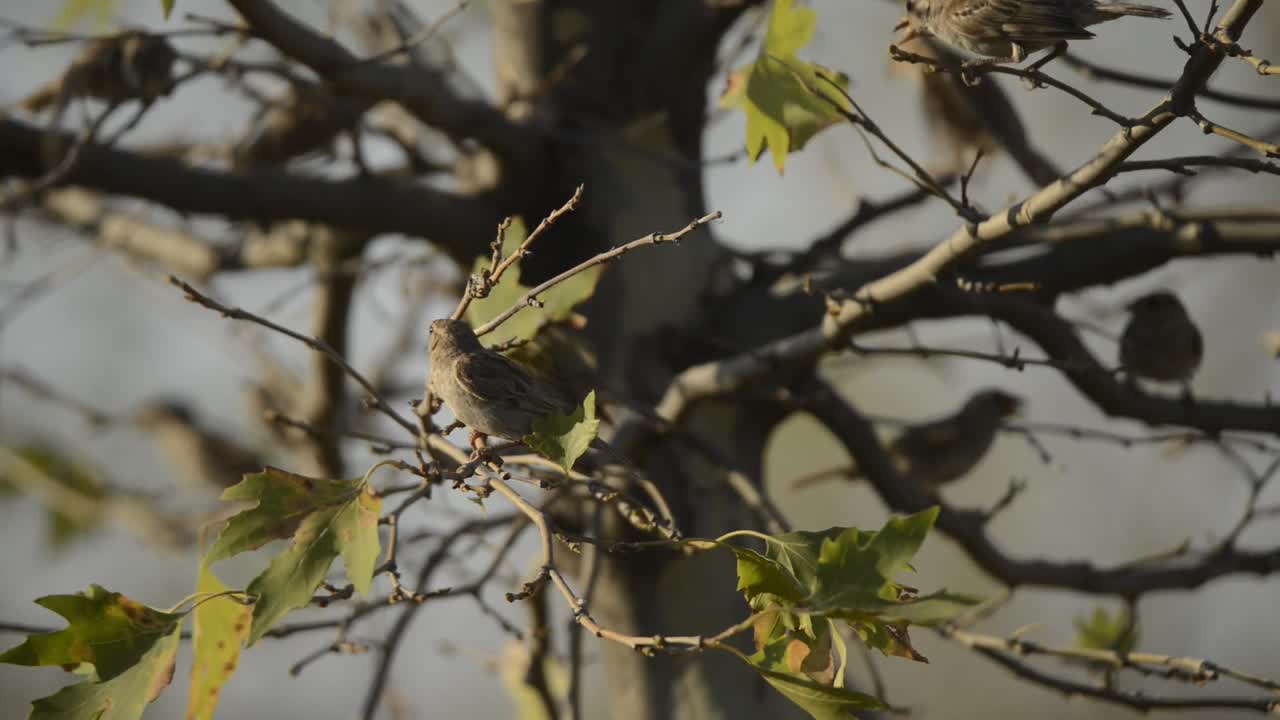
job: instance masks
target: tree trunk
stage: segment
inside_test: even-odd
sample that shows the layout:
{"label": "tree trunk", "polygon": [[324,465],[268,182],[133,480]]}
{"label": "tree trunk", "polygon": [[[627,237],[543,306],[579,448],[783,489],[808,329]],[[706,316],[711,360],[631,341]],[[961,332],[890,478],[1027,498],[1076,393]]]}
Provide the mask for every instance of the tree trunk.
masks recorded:
{"label": "tree trunk", "polygon": [[[720,36],[739,10],[711,10],[687,0],[622,2],[504,2],[495,6],[499,75],[511,113],[554,126],[539,169],[538,186],[559,191],[522,204],[531,223],[565,200],[578,182],[586,185],[584,206],[550,233],[526,268],[533,277],[547,276],[575,261],[657,230],[674,231],[706,213],[702,183],[702,143],[708,90]],[[652,405],[675,373],[693,361],[696,350],[686,339],[707,328],[710,301],[728,276],[726,251],[703,229],[673,247],[658,247],[635,253],[609,270],[589,308],[588,336],[597,354],[602,392],[620,392]],[[736,591],[733,559],[716,553],[693,558],[648,553],[604,556],[591,605],[593,617],[615,630],[633,634],[716,632],[744,618],[749,609]],[[609,676],[610,717],[627,720],[726,717],[792,717],[799,712],[738,661],[718,652],[689,657],[645,657],[616,643],[600,643]],[[724,502],[724,481],[686,451],[664,443],[635,458],[661,487],[684,534],[706,538],[757,524],[738,502]],[[777,416],[723,404],[701,409],[682,429],[737,461],[746,476],[759,479],[763,447]],[[538,100],[526,103],[542,79],[589,37],[587,51],[555,88]],[[625,536],[621,521],[604,526],[616,537]]]}

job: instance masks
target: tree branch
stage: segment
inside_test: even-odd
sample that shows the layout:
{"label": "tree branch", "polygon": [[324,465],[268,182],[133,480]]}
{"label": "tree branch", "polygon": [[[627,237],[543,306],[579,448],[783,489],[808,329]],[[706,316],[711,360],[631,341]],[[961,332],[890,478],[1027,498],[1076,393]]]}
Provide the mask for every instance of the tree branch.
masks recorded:
{"label": "tree branch", "polygon": [[286,55],[309,67],[324,79],[335,92],[377,100],[392,100],[399,103],[425,123],[459,140],[474,139],[505,156],[520,154],[526,144],[533,142],[533,131],[527,126],[512,123],[496,108],[488,103],[461,97],[414,66],[362,60],[335,42],[293,18],[268,0],[230,0],[230,4],[238,11],[256,35],[267,41]]}
{"label": "tree branch", "polygon": [[[378,233],[399,233],[429,238],[456,258],[471,258],[483,251],[486,239],[500,218],[488,196],[461,196],[417,185],[369,177],[335,180],[305,177],[274,169],[234,172],[192,167],[177,159],[152,156],[98,145],[86,146],[63,182],[111,194],[126,195],[156,202],[179,212],[217,215],[225,219],[266,223],[297,219]],[[0,177],[40,177],[45,170],[40,148],[46,131],[6,117],[0,120]],[[70,142],[70,135],[58,135],[58,142]]]}
{"label": "tree branch", "polygon": [[800,407],[813,414],[844,446],[887,506],[896,512],[915,513],[936,505],[941,506],[936,527],[959,545],[977,565],[993,577],[1011,587],[1028,586],[1068,589],[1093,594],[1111,594],[1131,598],[1147,592],[1177,589],[1193,589],[1218,578],[1235,574],[1267,575],[1280,571],[1280,549],[1245,551],[1225,546],[1193,563],[1152,565],[1140,564],[1101,568],[1090,563],[1014,558],[1005,554],[985,532],[989,517],[986,512],[954,508],[939,497],[900,477],[870,422],[855,410],[828,385],[814,378],[804,389]]}
{"label": "tree branch", "polygon": [[[1091,160],[1057,182],[975,224],[967,224],[908,266],[863,286],[835,312],[825,316],[820,327],[778,340],[765,346],[731,358],[687,368],[671,382],[657,406],[657,413],[667,421],[678,422],[697,401],[735,391],[781,368],[810,361],[828,350],[845,345],[856,324],[886,305],[899,301],[935,282],[944,271],[983,247],[1009,236],[1017,230],[1049,220],[1053,214],[1090,189],[1105,183],[1128,157],[1182,115],[1194,110],[1194,98],[1227,56],[1207,44],[1199,42],[1185,66],[1180,79],[1163,101],[1111,138]],[[1263,0],[1236,0],[1220,24],[1217,34],[1234,42]]]}

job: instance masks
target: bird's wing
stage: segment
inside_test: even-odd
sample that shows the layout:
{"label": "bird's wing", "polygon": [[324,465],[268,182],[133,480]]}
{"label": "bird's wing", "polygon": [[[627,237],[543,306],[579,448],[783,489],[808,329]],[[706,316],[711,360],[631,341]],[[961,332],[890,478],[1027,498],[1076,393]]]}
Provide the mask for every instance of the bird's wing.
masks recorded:
{"label": "bird's wing", "polygon": [[1080,25],[1073,9],[1073,3],[1060,0],[975,0],[970,2],[955,3],[952,12],[953,23],[958,27],[988,28],[997,32],[1000,37],[1019,44],[1053,43],[1063,40],[1092,38],[1093,34]]}
{"label": "bird's wing", "polygon": [[960,441],[963,430],[960,424],[955,422],[941,421],[907,428],[892,443],[891,448],[894,454],[907,458],[927,458],[941,453],[951,448]]}
{"label": "bird's wing", "polygon": [[1190,351],[1197,359],[1196,365],[1198,366],[1203,355],[1204,349],[1203,335],[1197,327],[1188,320],[1189,337]]}
{"label": "bird's wing", "polygon": [[574,405],[554,390],[532,378],[528,371],[513,361],[497,353],[475,353],[460,357],[456,362],[456,375],[458,382],[466,392],[484,402],[497,404],[504,407],[518,407],[527,409],[536,415],[546,415],[552,412],[566,413],[571,411]]}

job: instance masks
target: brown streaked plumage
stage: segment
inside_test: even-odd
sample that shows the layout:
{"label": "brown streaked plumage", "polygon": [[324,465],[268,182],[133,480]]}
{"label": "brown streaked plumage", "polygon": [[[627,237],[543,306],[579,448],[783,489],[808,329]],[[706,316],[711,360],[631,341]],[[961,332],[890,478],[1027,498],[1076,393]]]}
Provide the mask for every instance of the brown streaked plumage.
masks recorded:
{"label": "brown streaked plumage", "polygon": [[1100,2],[1096,0],[906,0],[907,15],[897,27],[909,29],[904,41],[916,35],[930,35],[955,48],[987,58],[987,62],[1020,62],[1030,54],[1046,48],[1055,49],[1042,63],[1061,53],[1069,40],[1094,38],[1087,27],[1126,16],[1154,18],[1167,18],[1171,13],[1156,6],[1124,2]]}

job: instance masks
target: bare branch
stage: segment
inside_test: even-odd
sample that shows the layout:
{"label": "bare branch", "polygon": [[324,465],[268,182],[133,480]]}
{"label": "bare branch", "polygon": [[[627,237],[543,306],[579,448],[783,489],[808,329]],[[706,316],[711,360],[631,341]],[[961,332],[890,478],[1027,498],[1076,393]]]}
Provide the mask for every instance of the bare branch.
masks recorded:
{"label": "bare branch", "polygon": [[805,386],[800,404],[830,430],[856,460],[859,468],[885,503],[894,511],[908,513],[919,512],[937,504],[941,508],[935,527],[954,540],[980,568],[1010,587],[1031,586],[1069,589],[1081,592],[1135,597],[1143,593],[1165,590],[1195,588],[1220,577],[1242,573],[1266,575],[1280,571],[1280,549],[1245,551],[1230,548],[1222,549],[1189,563],[1134,564],[1102,569],[1088,562],[1063,562],[1009,557],[987,534],[988,516],[986,512],[953,508],[938,496],[902,479],[876,436],[873,425],[824,383],[814,380]]}
{"label": "bare branch", "polygon": [[457,96],[443,83],[433,82],[431,78],[414,67],[383,62],[363,62],[340,45],[299,22],[268,0],[231,0],[231,4],[244,18],[255,34],[324,77],[336,92],[376,100],[395,100],[429,126],[436,127],[458,140],[473,138],[505,155],[517,155],[533,140],[530,128],[510,122],[495,106]]}
{"label": "bare branch", "polygon": [[[413,184],[371,177],[331,180],[301,176],[273,169],[235,172],[192,167],[177,159],[150,156],[121,149],[90,145],[82,149],[77,164],[65,175],[64,182],[103,192],[147,199],[185,213],[218,215],[229,220],[248,220],[266,223],[302,219],[343,228],[359,228],[371,233],[396,232],[428,238],[458,258],[473,258],[498,217],[486,197],[460,196]],[[40,150],[44,131],[10,118],[1,118],[0,123],[0,177],[39,177],[45,170]],[[57,134],[58,143],[71,141],[70,135]]]}
{"label": "bare branch", "polygon": [[[1250,710],[1269,715],[1280,707],[1280,700],[1266,697],[1248,698],[1215,697],[1211,698],[1163,698],[1143,693],[1085,684],[1039,671],[1017,658],[1025,655],[1042,654],[1106,664],[1116,668],[1144,668],[1152,666],[1166,667],[1171,673],[1186,674],[1189,681],[1202,682],[1226,674],[1221,667],[1207,661],[1139,653],[1120,654],[1109,651],[1049,648],[1016,638],[1008,639],[980,635],[944,627],[939,633],[969,647],[1005,667],[1017,676],[1069,696],[1082,696],[1144,712],[1155,710],[1195,710],[1228,709]],[[1275,683],[1248,674],[1238,674],[1252,684],[1275,690]]]}
{"label": "bare branch", "polygon": [[315,351],[326,355],[365,390],[372,405],[414,436],[418,436],[419,428],[394,410],[381,397],[374,386],[357,371],[336,351],[321,339],[303,335],[245,310],[224,305],[201,293],[185,282],[170,275],[169,282],[183,290],[187,299],[233,320],[245,320],[262,326],[298,341]]}
{"label": "bare branch", "polygon": [[643,237],[599,254],[565,271],[529,290],[522,298],[509,308],[475,329],[475,335],[480,336],[492,331],[524,308],[536,305],[540,295],[556,285],[592,267],[613,262],[630,251],[644,246],[678,242],[701,226],[720,219],[723,215],[718,211],[694,220],[683,228],[671,233],[651,233]]}
{"label": "bare branch", "polygon": [[[657,407],[658,414],[668,421],[678,422],[693,404],[703,399],[733,391],[781,367],[809,361],[830,349],[844,345],[857,322],[935,282],[944,271],[982,247],[1011,235],[1017,230],[1045,222],[1066,205],[1090,189],[1106,182],[1126,159],[1184,113],[1192,111],[1195,94],[1224,61],[1223,55],[1201,45],[1187,62],[1181,78],[1166,98],[1141,118],[1112,137],[1093,158],[1057,182],[975,224],[962,227],[909,266],[863,286],[835,312],[825,316],[820,327],[788,337],[726,360],[702,364],[686,369],[671,382]],[[1237,0],[1218,27],[1223,36],[1236,39],[1261,5],[1261,0]]]}

